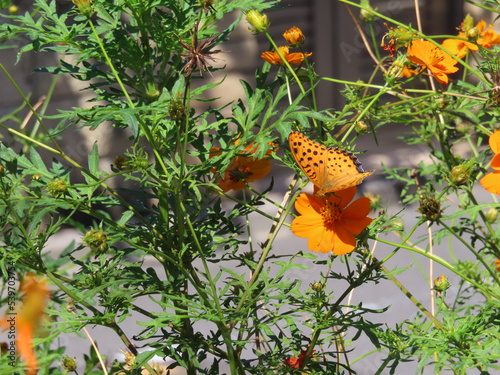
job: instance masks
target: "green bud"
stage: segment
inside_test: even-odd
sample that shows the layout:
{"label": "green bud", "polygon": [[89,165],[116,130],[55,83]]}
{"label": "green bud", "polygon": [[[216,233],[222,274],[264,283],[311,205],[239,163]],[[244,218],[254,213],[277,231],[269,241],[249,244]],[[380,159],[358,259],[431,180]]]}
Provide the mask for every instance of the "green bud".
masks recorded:
{"label": "green bud", "polygon": [[72,0],[73,4],[77,6],[79,13],[89,18],[93,15],[94,11],[92,7],[92,1],[90,0]]}
{"label": "green bud", "polygon": [[377,11],[377,8],[374,9],[370,4],[369,0],[361,0],[360,6],[364,7],[360,10],[360,20],[366,23],[370,23],[374,21],[376,17],[372,12],[373,11]]}
{"label": "green bud", "polygon": [[70,372],[75,372],[77,368],[76,359],[77,358],[72,358],[68,356],[63,356],[63,358],[61,362],[61,366],[66,370]]}
{"label": "green bud", "polygon": [[324,290],[325,286],[325,284],[321,282],[313,282],[315,283],[311,284],[311,288],[313,291],[320,292]]}
{"label": "green bud", "polygon": [[451,285],[449,282],[447,277],[443,275],[440,276],[434,280],[434,290],[436,290],[438,292],[443,292],[447,290]]}
{"label": "green bud", "polygon": [[65,181],[60,179],[50,182],[47,186],[47,188],[50,194],[56,198],[57,198],[64,194],[68,191],[68,187]]}
{"label": "green bud", "polygon": [[249,24],[253,27],[255,33],[263,33],[267,31],[270,25],[270,22],[267,16],[267,15],[261,13],[257,10],[253,9],[246,13],[246,19]]}
{"label": "green bud", "polygon": [[470,174],[468,170],[465,165],[458,165],[454,167],[453,167],[450,173],[449,177],[451,182],[457,186],[459,186],[465,184],[468,180],[470,176]]}
{"label": "green bud", "polygon": [[359,121],[355,123],[355,131],[359,134],[366,134],[369,130],[369,126],[363,121]]}
{"label": "green bud", "polygon": [[473,27],[466,32],[467,39],[474,42],[479,38],[480,34],[480,32],[478,28],[477,27]]}
{"label": "green bud", "polygon": [[490,207],[485,213],[485,218],[488,223],[495,223],[498,217],[498,211],[496,208],[492,207]]}
{"label": "green bud", "polygon": [[99,253],[105,252],[108,248],[107,239],[107,235],[101,230],[89,230],[85,235],[82,240],[84,244],[88,247],[93,251]]}

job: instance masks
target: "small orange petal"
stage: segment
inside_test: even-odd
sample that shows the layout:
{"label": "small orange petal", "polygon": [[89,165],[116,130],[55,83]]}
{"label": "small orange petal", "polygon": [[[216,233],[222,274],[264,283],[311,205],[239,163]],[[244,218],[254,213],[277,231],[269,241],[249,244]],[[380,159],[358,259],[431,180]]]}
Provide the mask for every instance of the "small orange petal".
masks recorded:
{"label": "small orange petal", "polygon": [[492,150],[495,154],[499,154],[500,152],[500,130],[496,130],[490,135],[489,140],[489,145]]}
{"label": "small orange petal", "polygon": [[500,172],[493,172],[486,175],[480,180],[480,184],[489,192],[495,194],[500,195]]}
{"label": "small orange petal", "polygon": [[496,154],[493,158],[491,162],[491,166],[493,169],[500,170],[500,154]]}

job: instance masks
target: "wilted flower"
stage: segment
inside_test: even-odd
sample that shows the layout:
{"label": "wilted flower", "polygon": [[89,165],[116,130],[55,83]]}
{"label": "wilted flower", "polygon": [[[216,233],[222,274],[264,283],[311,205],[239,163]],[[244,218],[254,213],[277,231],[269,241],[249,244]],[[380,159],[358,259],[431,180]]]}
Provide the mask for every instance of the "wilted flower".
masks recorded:
{"label": "wilted flower", "polygon": [[417,211],[421,213],[426,220],[435,221],[441,217],[442,211],[440,207],[440,202],[435,197],[432,193],[425,191],[419,193],[419,199],[420,205]]}
{"label": "wilted flower", "polygon": [[[300,368],[304,362],[306,358],[306,356],[307,350],[302,350],[299,355],[298,357],[292,357],[285,359],[285,366],[296,369]],[[309,359],[313,357],[314,352],[315,354],[315,349],[310,353]]]}
{"label": "wilted flower", "polygon": [[390,56],[394,56],[396,50],[402,47],[408,46],[411,41],[415,39],[416,35],[409,29],[399,26],[396,28],[389,27],[385,24],[388,29],[388,31],[382,39],[381,45],[384,49],[390,53]]}

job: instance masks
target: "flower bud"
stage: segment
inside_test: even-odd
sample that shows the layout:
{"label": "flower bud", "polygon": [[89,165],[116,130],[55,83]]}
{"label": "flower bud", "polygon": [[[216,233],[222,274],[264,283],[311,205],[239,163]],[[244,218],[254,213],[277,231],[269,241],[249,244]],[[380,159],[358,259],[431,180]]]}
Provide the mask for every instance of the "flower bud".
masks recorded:
{"label": "flower bud", "polygon": [[325,286],[325,284],[321,282],[313,282],[315,283],[311,284],[311,288],[313,291],[320,292],[324,290]]}
{"label": "flower bud", "polygon": [[2,165],[0,165],[0,177],[6,176],[5,175],[5,167]]}
{"label": "flower bud", "polygon": [[421,213],[426,220],[435,221],[441,217],[440,203],[435,197],[432,193],[423,191],[419,195],[420,206],[417,211]]}
{"label": "flower bud", "polygon": [[360,6],[364,7],[360,10],[360,20],[366,23],[370,23],[374,21],[376,17],[371,11],[377,11],[377,8],[372,8],[369,2],[369,0],[361,0]]}
{"label": "flower bud", "polygon": [[89,230],[85,235],[82,240],[84,244],[88,247],[93,251],[99,253],[105,252],[108,248],[107,239],[107,235],[101,230]]}
{"label": "flower bud", "polygon": [[13,15],[18,13],[19,9],[18,6],[14,5],[10,5],[12,6],[9,6],[8,10],[9,14]]}
{"label": "flower bud", "polygon": [[474,42],[478,39],[480,35],[480,31],[477,27],[473,27],[466,32],[466,36],[468,40]]}
{"label": "flower bud", "polygon": [[69,372],[75,372],[77,368],[76,359],[77,358],[72,358],[68,356],[63,356],[63,358],[61,362],[61,366],[66,370]]}
{"label": "flower bud", "polygon": [[450,180],[454,185],[459,186],[465,184],[468,180],[470,176],[470,174],[468,170],[465,165],[461,164],[454,167],[452,169],[449,176]]}
{"label": "flower bud", "polygon": [[488,223],[495,223],[498,217],[498,211],[496,208],[492,207],[490,207],[485,213],[485,218]]}
{"label": "flower bud", "polygon": [[60,179],[50,182],[47,186],[47,188],[50,194],[56,198],[57,198],[64,194],[68,191],[68,187],[65,181]]}
{"label": "flower bud", "polygon": [[269,19],[268,19],[267,15],[261,13],[257,10],[253,9],[246,13],[246,19],[249,24],[253,27],[255,33],[263,33],[267,31],[269,27],[270,23]]}
{"label": "flower bud", "polygon": [[169,107],[168,108],[170,117],[174,120],[178,121],[184,119],[186,116],[186,108],[184,104],[182,99],[178,96],[176,96],[171,99],[169,103]]}
{"label": "flower bud", "polygon": [[43,175],[39,174],[34,174],[36,175],[32,175],[31,179],[34,181],[41,181],[43,177]]}
{"label": "flower bud", "polygon": [[403,231],[404,229],[404,224],[403,220],[399,219],[395,219],[390,222],[393,230],[398,231]]}
{"label": "flower bud", "polygon": [[94,11],[92,7],[92,1],[90,0],[72,0],[73,4],[77,6],[79,13],[89,18],[93,15]]}
{"label": "flower bud", "polygon": [[366,197],[370,199],[370,208],[371,210],[375,210],[381,208],[381,201],[382,199],[380,195],[367,192],[365,194],[364,192],[364,197]]}
{"label": "flower bud", "polygon": [[449,282],[447,277],[443,275],[440,276],[434,280],[434,288],[432,288],[438,292],[443,292],[447,290],[451,286]]}
{"label": "flower bud", "polygon": [[283,36],[290,46],[295,47],[301,46],[304,43],[305,37],[301,29],[294,26],[286,31],[283,35]]}
{"label": "flower bud", "polygon": [[199,0],[199,1],[203,8],[208,9],[206,10],[214,9],[213,6],[216,1],[217,0]]}
{"label": "flower bud", "polygon": [[354,127],[356,132],[359,134],[365,134],[369,131],[369,127],[366,123],[365,121],[360,121],[356,122]]}
{"label": "flower bud", "polygon": [[129,168],[129,158],[128,158],[124,156],[118,156],[114,159],[113,164],[115,167],[117,169],[121,171],[128,170]]}
{"label": "flower bud", "polygon": [[435,98],[435,102],[437,105],[439,110],[440,108],[441,110],[447,108],[449,104],[449,99],[443,96],[438,96]]}

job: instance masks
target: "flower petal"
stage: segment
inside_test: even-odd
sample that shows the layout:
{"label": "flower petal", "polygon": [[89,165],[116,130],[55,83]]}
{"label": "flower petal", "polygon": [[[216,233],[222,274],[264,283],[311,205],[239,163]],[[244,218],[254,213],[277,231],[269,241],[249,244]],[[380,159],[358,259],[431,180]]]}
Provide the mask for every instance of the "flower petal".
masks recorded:
{"label": "flower petal", "polygon": [[362,197],[353,202],[347,207],[344,210],[342,216],[343,218],[354,219],[360,219],[366,217],[370,211],[370,203],[371,205],[370,199],[366,197]]}
{"label": "flower petal", "polygon": [[480,184],[489,192],[495,194],[500,195],[500,172],[492,172],[483,177],[480,181]]}
{"label": "flower petal", "polygon": [[490,147],[495,154],[499,154],[500,152],[500,130],[496,130],[490,135],[489,139],[489,143]]}
{"label": "flower petal", "polygon": [[333,253],[337,255],[343,255],[350,252],[354,250],[356,246],[356,239],[354,235],[345,229],[344,225],[336,225],[334,232],[334,242]]}
{"label": "flower petal", "polygon": [[295,202],[295,208],[299,213],[303,215],[310,211],[315,211],[319,216],[319,213],[324,204],[322,198],[306,193],[302,193],[297,198]]}
{"label": "flower petal", "polygon": [[500,170],[500,154],[496,154],[493,158],[491,162],[491,166],[493,169]]}

